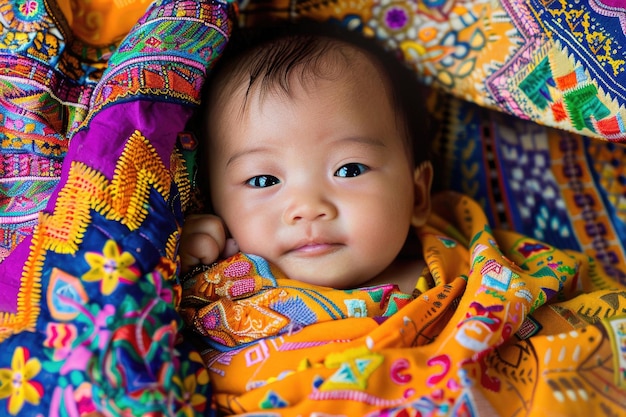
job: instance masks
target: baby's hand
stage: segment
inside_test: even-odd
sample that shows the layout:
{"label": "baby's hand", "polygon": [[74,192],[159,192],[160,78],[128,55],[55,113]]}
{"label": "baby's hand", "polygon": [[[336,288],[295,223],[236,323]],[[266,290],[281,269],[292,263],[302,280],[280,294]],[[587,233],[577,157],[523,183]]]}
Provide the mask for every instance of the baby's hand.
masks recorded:
{"label": "baby's hand", "polygon": [[239,250],[234,240],[226,237],[226,230],[223,221],[218,216],[207,214],[191,215],[186,218],[183,228],[181,236],[179,252],[181,261],[181,269],[183,274],[196,265],[201,264],[210,264],[216,261],[222,257],[228,257],[233,255]]}

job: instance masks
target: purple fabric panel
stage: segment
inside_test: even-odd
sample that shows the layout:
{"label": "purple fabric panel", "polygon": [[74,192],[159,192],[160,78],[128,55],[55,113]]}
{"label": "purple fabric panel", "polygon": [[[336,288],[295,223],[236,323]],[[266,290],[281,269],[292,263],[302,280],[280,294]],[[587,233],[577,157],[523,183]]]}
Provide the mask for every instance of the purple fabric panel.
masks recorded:
{"label": "purple fabric panel", "polygon": [[[132,102],[119,103],[100,110],[90,122],[88,127],[80,131],[72,137],[63,167],[61,178],[44,211],[48,213],[53,212],[58,194],[67,180],[71,161],[79,161],[104,174],[107,178],[111,179],[117,162],[127,139],[137,130],[150,141],[166,167],[169,167],[169,158],[175,145],[178,132],[184,129],[185,124],[193,110],[191,107],[184,107],[177,103],[171,103],[142,100],[130,101]],[[0,312],[16,313],[17,309],[17,299],[22,271],[29,254],[32,239],[28,238],[19,245],[0,265]]]}
{"label": "purple fabric panel", "polygon": [[608,7],[616,9],[616,13],[618,9],[626,10],[626,5],[623,0],[596,0],[597,3],[601,5],[608,6]]}
{"label": "purple fabric panel", "polygon": [[176,142],[177,133],[182,130],[193,110],[188,107],[183,107],[178,103],[172,103],[137,100],[132,102],[118,103],[107,108],[101,109],[95,117],[90,120],[89,127],[78,132],[72,137],[69,150],[66,159],[83,162],[103,174],[108,178],[112,177],[116,162],[125,144],[125,139],[129,138],[136,129],[148,139],[169,168],[169,157]]}
{"label": "purple fabric panel", "polygon": [[[122,152],[126,141],[136,130],[149,140],[163,161],[165,166],[169,168],[169,157],[176,143],[177,134],[181,131],[193,110],[188,107],[183,107],[178,103],[169,103],[149,101],[134,101],[123,103],[117,103],[110,107],[101,109],[95,117],[89,122],[89,127],[78,132],[71,140],[66,160],[82,162],[111,179],[117,162]],[[45,211],[50,213],[54,206],[59,191],[66,181],[70,165],[64,164],[60,185],[53,194]]]}
{"label": "purple fabric panel", "polygon": [[17,313],[17,296],[19,291],[21,274],[26,260],[29,254],[29,250],[32,238],[28,237],[18,245],[4,261],[0,265],[0,312]]}

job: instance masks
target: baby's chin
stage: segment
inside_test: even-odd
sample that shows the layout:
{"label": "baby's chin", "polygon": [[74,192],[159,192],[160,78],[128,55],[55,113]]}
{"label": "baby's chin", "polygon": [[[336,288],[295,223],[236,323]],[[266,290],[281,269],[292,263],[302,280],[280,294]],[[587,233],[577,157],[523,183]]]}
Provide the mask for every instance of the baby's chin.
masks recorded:
{"label": "baby's chin", "polygon": [[369,286],[368,282],[372,279],[371,275],[364,276],[355,274],[354,272],[348,273],[341,271],[333,271],[326,268],[314,268],[320,270],[318,274],[310,272],[313,268],[304,271],[296,269],[281,269],[287,278],[299,281],[307,284],[341,290],[349,290]]}
{"label": "baby's chin", "polygon": [[357,260],[354,254],[345,248],[341,248],[318,256],[313,256],[289,253],[267,259],[273,265],[287,278],[312,285],[344,290],[354,289],[369,286],[369,282],[385,271],[390,266],[381,259],[369,263],[362,259]]}

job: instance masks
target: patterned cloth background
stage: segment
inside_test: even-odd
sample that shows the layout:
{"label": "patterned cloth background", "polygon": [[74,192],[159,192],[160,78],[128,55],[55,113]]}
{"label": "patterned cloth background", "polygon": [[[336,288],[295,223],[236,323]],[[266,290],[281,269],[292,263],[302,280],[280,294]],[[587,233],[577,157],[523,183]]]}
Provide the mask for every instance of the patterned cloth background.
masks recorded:
{"label": "patterned cloth background", "polygon": [[626,284],[626,204],[626,173],[624,169],[626,150],[623,144],[600,141],[574,133],[547,127],[497,112],[489,111],[464,101],[446,97],[441,105],[442,128],[436,144],[436,153],[442,158],[442,166],[439,171],[442,186],[460,191],[477,199],[487,211],[491,226],[511,229],[550,243],[556,247],[579,250],[593,257],[606,274],[622,284]]}
{"label": "patterned cloth background", "polygon": [[[176,244],[183,211],[190,196],[183,154],[193,147],[193,139],[181,132],[195,105],[205,72],[227,38],[235,7],[219,1],[167,0],[150,5],[141,1],[3,0],[0,4],[0,283],[0,413],[31,415],[81,415],[97,409],[137,414],[207,414],[208,381],[196,353],[186,354],[176,335],[181,321],[176,313]],[[240,2],[239,21],[245,25],[273,17],[331,19],[375,37],[400,54],[424,81],[455,96],[433,94],[430,105],[441,126],[435,150],[442,159],[441,184],[464,192],[484,205],[492,225],[509,227],[561,247],[579,249],[593,256],[609,275],[625,283],[625,220],[624,127],[626,8],[613,0],[585,0],[577,2],[501,1],[250,0]]]}

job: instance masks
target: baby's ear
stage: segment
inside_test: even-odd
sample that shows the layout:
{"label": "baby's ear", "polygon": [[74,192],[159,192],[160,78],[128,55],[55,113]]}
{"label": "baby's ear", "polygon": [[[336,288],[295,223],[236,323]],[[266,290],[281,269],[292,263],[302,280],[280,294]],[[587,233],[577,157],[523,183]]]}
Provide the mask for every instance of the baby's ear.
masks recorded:
{"label": "baby's ear", "polygon": [[428,160],[420,164],[414,171],[414,205],[411,223],[413,226],[418,227],[424,225],[428,218],[431,208],[431,198],[430,194],[433,177],[433,169],[431,164]]}

